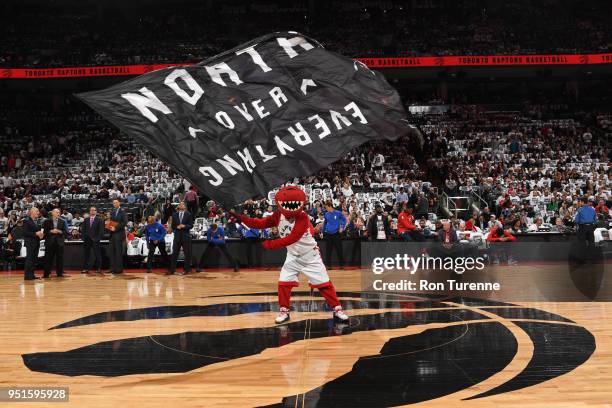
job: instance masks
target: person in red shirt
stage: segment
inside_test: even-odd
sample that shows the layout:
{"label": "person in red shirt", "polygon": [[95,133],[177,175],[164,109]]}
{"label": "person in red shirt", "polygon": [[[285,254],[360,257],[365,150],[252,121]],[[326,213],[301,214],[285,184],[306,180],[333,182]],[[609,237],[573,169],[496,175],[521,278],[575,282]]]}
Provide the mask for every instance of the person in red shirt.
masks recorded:
{"label": "person in red shirt", "polygon": [[510,232],[499,225],[495,225],[490,231],[487,238],[487,241],[494,242],[516,241],[516,237],[510,233]]}
{"label": "person in red shirt", "polygon": [[186,204],[188,210],[195,218],[199,211],[199,200],[196,187],[192,185],[185,194],[184,200]]}
{"label": "person in red shirt", "polygon": [[419,231],[417,227],[414,223],[414,218],[412,214],[412,209],[408,208],[407,204],[405,202],[402,207],[402,210],[398,216],[398,220],[397,225],[398,235],[405,241],[414,241],[421,242],[425,241],[424,235]]}
{"label": "person in red shirt", "polygon": [[500,207],[503,208],[508,209],[513,207],[513,205],[511,199],[510,194],[506,193],[503,198],[500,202]]}
{"label": "person in red shirt", "polygon": [[474,214],[465,222],[465,230],[468,231],[476,231],[475,225],[475,221],[477,216],[478,215]]}
{"label": "person in red shirt", "polygon": [[13,156],[12,156],[8,158],[7,164],[7,168],[9,171],[14,169],[16,164],[16,158]]}
{"label": "person in red shirt", "polygon": [[492,227],[487,237],[487,241],[494,243],[491,247],[491,254],[494,265],[499,265],[500,261],[500,258],[506,258],[508,265],[515,265],[517,263],[513,256],[509,251],[509,247],[498,243],[503,242],[509,242],[516,241],[516,237],[507,230],[500,224],[498,223]]}
{"label": "person in red shirt", "polygon": [[597,214],[602,214],[607,218],[609,218],[609,209],[605,204],[604,200],[600,200],[598,204],[595,208],[595,210]]}

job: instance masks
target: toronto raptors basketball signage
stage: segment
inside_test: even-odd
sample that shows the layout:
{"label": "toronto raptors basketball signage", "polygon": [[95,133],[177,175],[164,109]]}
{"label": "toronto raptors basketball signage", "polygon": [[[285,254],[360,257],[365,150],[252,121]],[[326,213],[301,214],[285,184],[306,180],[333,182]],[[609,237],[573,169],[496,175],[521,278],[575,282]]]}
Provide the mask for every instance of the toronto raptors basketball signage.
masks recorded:
{"label": "toronto raptors basketball signage", "polygon": [[[397,68],[459,67],[484,66],[507,66],[582,65],[589,65],[612,64],[612,53],[597,54],[511,55],[428,56],[418,57],[395,56],[391,57],[359,57],[355,58],[369,67],[378,69]],[[88,66],[45,68],[11,68],[3,69],[0,73],[0,78],[21,79],[65,78],[86,77],[134,76],[169,67],[193,64],[182,62],[177,63],[143,64],[111,66]]]}
{"label": "toronto raptors basketball signage", "polygon": [[193,66],[173,67],[157,70],[104,90],[80,94],[80,98],[123,131],[141,143],[210,196],[226,205],[232,205],[251,197],[257,197],[297,176],[309,175],[337,160],[353,148],[372,139],[386,138],[392,141],[415,130],[405,121],[405,112],[398,95],[380,73],[371,71],[362,63],[326,50],[314,40],[294,32],[283,32],[264,36]]}

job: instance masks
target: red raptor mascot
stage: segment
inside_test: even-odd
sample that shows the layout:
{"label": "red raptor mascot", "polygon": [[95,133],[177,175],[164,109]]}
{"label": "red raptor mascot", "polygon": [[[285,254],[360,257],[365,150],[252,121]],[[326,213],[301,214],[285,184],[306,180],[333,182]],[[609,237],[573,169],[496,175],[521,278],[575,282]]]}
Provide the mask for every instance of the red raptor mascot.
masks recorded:
{"label": "red raptor mascot", "polygon": [[309,217],[303,210],[306,203],[306,195],[301,189],[295,186],[287,186],[279,190],[275,198],[277,209],[272,215],[264,218],[252,218],[236,214],[234,215],[249,228],[265,229],[277,226],[280,238],[263,242],[263,246],[266,250],[287,247],[287,257],[281,270],[278,285],[278,291],[279,313],[275,320],[277,324],[283,323],[289,320],[291,289],[299,285],[298,275],[302,271],[308,278],[311,288],[317,288],[333,311],[333,318],[342,321],[348,321],[349,317],[343,311],[336,293],[334,286],[330,280],[325,266],[321,258],[318,246],[314,238],[313,229]]}

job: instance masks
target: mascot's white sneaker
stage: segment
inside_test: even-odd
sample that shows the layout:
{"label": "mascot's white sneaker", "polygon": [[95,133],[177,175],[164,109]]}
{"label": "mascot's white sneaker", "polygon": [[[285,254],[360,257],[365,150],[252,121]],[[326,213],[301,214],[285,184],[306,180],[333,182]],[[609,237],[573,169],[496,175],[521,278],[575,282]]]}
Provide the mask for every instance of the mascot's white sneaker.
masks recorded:
{"label": "mascot's white sneaker", "polygon": [[277,316],[275,319],[275,324],[280,324],[290,320],[289,309],[284,307],[281,307]]}
{"label": "mascot's white sneaker", "polygon": [[341,306],[337,306],[334,308],[333,315],[334,319],[338,320],[342,322],[346,322],[349,320],[349,316],[344,312]]}

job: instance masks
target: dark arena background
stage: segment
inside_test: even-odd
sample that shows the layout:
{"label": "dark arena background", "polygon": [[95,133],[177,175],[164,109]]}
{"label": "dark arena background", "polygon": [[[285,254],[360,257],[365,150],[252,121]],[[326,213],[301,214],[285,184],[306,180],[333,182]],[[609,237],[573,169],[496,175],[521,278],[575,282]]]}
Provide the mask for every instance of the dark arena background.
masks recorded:
{"label": "dark arena background", "polygon": [[[429,407],[612,407],[612,33],[612,4],[608,1],[567,0],[253,1],[175,0],[3,0],[0,9],[0,406],[141,407],[390,407],[414,405]],[[194,173],[211,178],[203,184],[186,173],[184,164],[219,145],[239,155],[212,158]],[[101,108],[85,97],[131,86],[122,108]],[[211,65],[227,56],[253,59],[247,70],[234,63]],[[230,91],[228,114],[206,110]],[[169,109],[168,87],[191,105]],[[230,182],[237,172],[242,184],[213,184],[215,167]],[[362,82],[336,84],[347,72]],[[277,120],[294,138],[272,131]],[[374,119],[365,102],[387,113]],[[190,75],[202,71],[211,77],[197,83]],[[256,76],[280,71],[292,79]],[[327,116],[299,112],[305,108],[325,110]],[[239,147],[260,153],[253,163]],[[158,85],[138,82],[164,74]],[[338,102],[348,91],[357,103]],[[268,86],[260,98],[253,89]],[[257,121],[248,132],[239,127]],[[251,198],[230,202],[227,196]]]}

